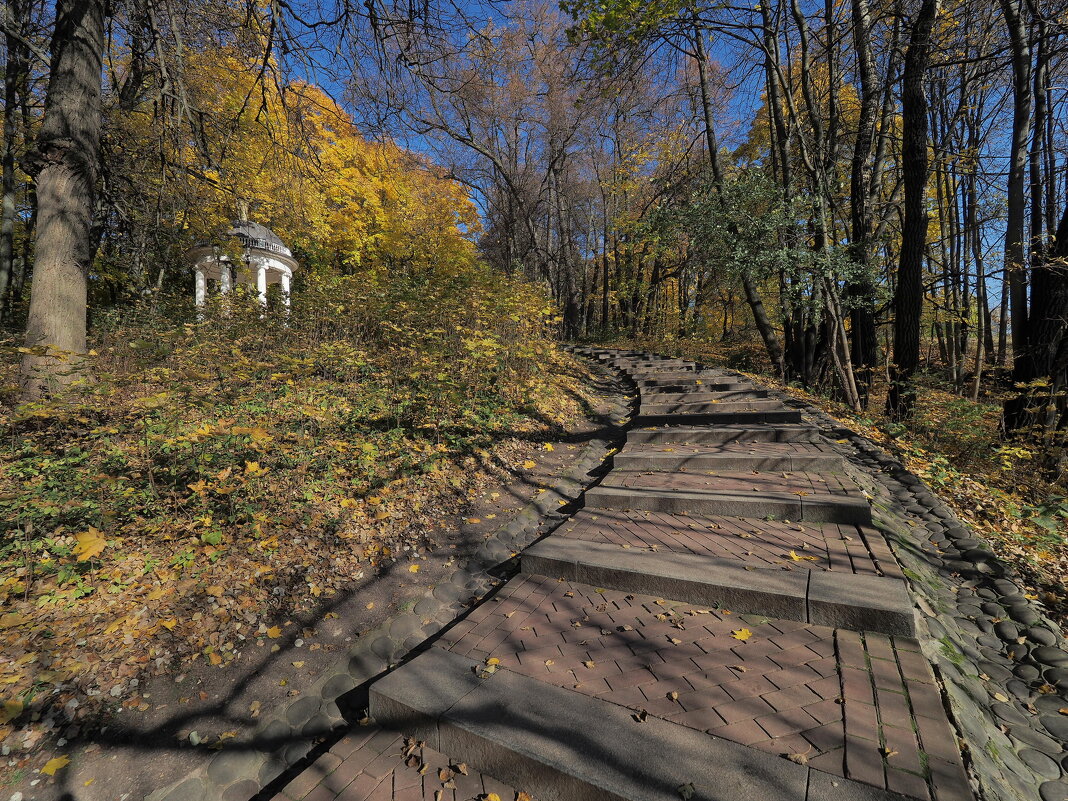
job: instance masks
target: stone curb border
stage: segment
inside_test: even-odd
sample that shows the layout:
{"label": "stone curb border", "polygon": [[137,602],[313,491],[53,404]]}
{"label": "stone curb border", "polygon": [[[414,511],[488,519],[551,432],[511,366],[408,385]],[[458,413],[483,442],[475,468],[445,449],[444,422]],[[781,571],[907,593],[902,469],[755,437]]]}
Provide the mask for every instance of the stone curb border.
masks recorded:
{"label": "stone curb border", "polygon": [[[949,715],[963,737],[964,753],[984,798],[994,801],[1034,801],[1037,788],[1041,801],[1068,800],[1068,718],[1057,710],[1068,707],[1068,645],[1058,628],[1013,580],[1011,569],[914,474],[872,441],[845,427],[825,412],[774,388],[772,393],[802,411],[850,461],[854,479],[873,496],[874,525],[882,530],[904,571],[911,592],[921,611],[920,624],[929,634],[919,640],[940,681]],[[1047,695],[1038,689],[1046,683],[1057,690]]]}
{"label": "stone curb border", "polygon": [[[588,443],[570,469],[486,540],[469,561],[443,580],[409,612],[398,614],[363,636],[323,675],[303,691],[302,695],[261,722],[247,744],[237,742],[215,754],[187,776],[146,796],[146,801],[246,801],[306,757],[322,740],[339,734],[352,723],[345,718],[339,702],[342,696],[389,669],[429,638],[442,631],[501,582],[489,572],[566,519],[558,514],[559,507],[576,501],[596,478],[589,475],[610,458],[611,441],[595,438]],[[611,406],[607,415],[621,435],[632,417],[633,387],[622,381],[627,397]]]}

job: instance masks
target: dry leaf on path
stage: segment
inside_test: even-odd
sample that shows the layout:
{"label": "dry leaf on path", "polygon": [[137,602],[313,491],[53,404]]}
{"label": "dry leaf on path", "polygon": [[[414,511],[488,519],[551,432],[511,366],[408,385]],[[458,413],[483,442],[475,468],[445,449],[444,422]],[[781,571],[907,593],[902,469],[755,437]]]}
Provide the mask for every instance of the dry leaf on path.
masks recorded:
{"label": "dry leaf on path", "polygon": [[41,769],[42,774],[50,776],[54,776],[57,771],[67,766],[70,762],[69,756],[63,755],[49,760]]}

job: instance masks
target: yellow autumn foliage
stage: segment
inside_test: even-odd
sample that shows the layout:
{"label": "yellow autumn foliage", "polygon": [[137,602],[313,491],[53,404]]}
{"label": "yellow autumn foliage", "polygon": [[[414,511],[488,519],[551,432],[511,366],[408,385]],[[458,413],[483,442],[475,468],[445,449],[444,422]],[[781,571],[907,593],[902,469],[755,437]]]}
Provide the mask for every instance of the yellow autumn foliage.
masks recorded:
{"label": "yellow autumn foliage", "polygon": [[480,231],[476,209],[463,188],[426,159],[389,141],[373,142],[362,137],[348,114],[320,88],[304,82],[281,83],[271,63],[265,67],[232,49],[189,54],[185,83],[186,120],[165,117],[156,103],[142,103],[131,109],[113,108],[109,123],[115,147],[127,155],[117,169],[138,197],[129,204],[133,212],[156,213],[172,217],[180,247],[218,235],[245,205],[251,219],[267,224],[292,247],[306,267],[351,273],[366,269],[439,271],[470,264],[476,255],[472,237]]}

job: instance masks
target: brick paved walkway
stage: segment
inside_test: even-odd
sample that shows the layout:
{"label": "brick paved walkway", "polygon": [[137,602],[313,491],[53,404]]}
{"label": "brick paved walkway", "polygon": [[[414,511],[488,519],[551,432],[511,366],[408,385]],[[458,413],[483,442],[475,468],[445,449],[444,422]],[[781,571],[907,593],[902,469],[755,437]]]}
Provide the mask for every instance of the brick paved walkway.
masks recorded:
{"label": "brick paved walkway", "polygon": [[[668,414],[662,427],[636,429],[590,501],[528,556],[529,570],[553,570],[567,554],[569,578],[521,572],[452,627],[427,650],[371,687],[371,709],[378,723],[354,730],[292,782],[277,798],[296,801],[388,799],[580,801],[605,798],[801,801],[877,800],[970,801],[973,797],[935,679],[915,640],[871,631],[910,631],[879,620],[882,609],[901,615],[901,608],[879,605],[880,590],[894,589],[910,616],[898,565],[882,535],[855,512],[867,502],[831,449],[799,422],[680,426]],[[866,614],[787,620],[658,597],[624,586],[636,570],[659,559],[657,592],[673,587],[691,599],[695,580],[712,594],[729,591],[738,575],[769,586],[768,576],[783,576],[815,588],[818,575],[858,593]],[[689,410],[687,391],[706,404],[709,384],[731,388],[723,405],[750,404],[786,411],[735,374],[613,351],[600,357],[637,379],[643,408],[664,408],[663,400]],[[849,523],[758,518],[761,498],[777,510],[789,495],[820,498],[827,521],[839,505]],[[583,582],[615,558],[615,546],[629,557],[612,570],[612,589]],[[666,553],[686,572],[686,589],[663,574]],[[705,497],[746,499],[713,514]],[[671,504],[625,508],[643,493]]]}

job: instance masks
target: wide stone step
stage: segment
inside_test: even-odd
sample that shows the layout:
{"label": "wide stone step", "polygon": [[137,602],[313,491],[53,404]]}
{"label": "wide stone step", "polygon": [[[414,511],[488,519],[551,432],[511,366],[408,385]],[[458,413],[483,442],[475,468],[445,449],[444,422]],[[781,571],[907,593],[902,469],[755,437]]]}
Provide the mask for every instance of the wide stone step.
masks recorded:
{"label": "wide stone step", "polygon": [[690,372],[696,370],[696,365],[678,360],[647,360],[619,359],[610,359],[605,363],[630,371],[665,371]]}
{"label": "wide stone step", "polygon": [[677,801],[681,797],[699,801],[887,801],[900,797],[653,716],[637,723],[632,709],[582,693],[550,684],[504,669],[486,674],[483,663],[433,647],[373,685],[370,691],[370,715],[379,723],[425,741],[429,747],[499,780],[524,789],[540,801]]}
{"label": "wide stone step", "polygon": [[768,391],[751,387],[746,387],[737,390],[719,391],[702,387],[676,392],[651,391],[647,389],[640,390],[644,405],[660,405],[710,403],[743,402],[767,399]]}
{"label": "wide stone step", "polygon": [[742,449],[687,453],[683,454],[624,450],[613,457],[613,466],[626,470],[641,470],[659,472],[696,471],[724,471],[747,470],[766,472],[798,471],[809,472],[834,472],[843,470],[844,462],[841,456],[831,452],[816,451],[809,453],[799,452],[795,449],[781,453],[747,453]]}
{"label": "wide stone step", "polygon": [[642,510],[601,509],[582,509],[554,532],[554,536],[612,545],[621,549],[656,552],[660,550],[701,555],[757,567],[791,571],[806,570],[903,578],[903,573],[881,534],[873,527],[844,524],[776,521],[750,518],[667,513]]}
{"label": "wide stone step", "polygon": [[717,392],[728,391],[738,391],[756,389],[756,385],[750,382],[736,381],[725,381],[717,378],[703,379],[696,379],[690,382],[686,382],[675,377],[664,382],[657,379],[643,379],[635,382],[642,393],[683,393],[699,391]]}
{"label": "wide stone step", "polygon": [[668,551],[654,552],[621,548],[615,545],[551,536],[527,549],[521,557],[522,572],[634,593],[641,593],[688,603],[716,606],[737,612],[765,614],[772,617],[846,629],[909,636],[915,636],[914,614],[903,582],[892,578],[809,570],[785,571],[780,569],[748,567],[735,560]]}
{"label": "wide stone step", "polygon": [[685,513],[813,522],[867,524],[871,523],[871,509],[867,501],[850,497],[816,494],[801,496],[795,493],[766,491],[754,493],[615,487],[602,485],[588,489],[584,496],[586,508],[635,509],[676,513]]}
{"label": "wide stone step", "polygon": [[783,408],[751,411],[731,411],[721,408],[716,411],[704,412],[688,412],[666,413],[641,409],[635,418],[635,423],[641,425],[698,425],[702,424],[713,425],[748,426],[768,424],[794,424],[802,422],[800,411]]}
{"label": "wide stone step", "polygon": [[709,401],[689,401],[665,402],[658,399],[654,401],[643,399],[640,408],[643,413],[654,414],[677,414],[730,413],[756,411],[775,411],[788,409],[779,400],[754,397],[750,399],[738,399],[721,402]]}
{"label": "wide stone step", "polygon": [[714,427],[703,426],[697,427],[684,425],[631,430],[627,435],[627,444],[706,444],[776,442],[824,442],[823,438],[818,429],[812,426],[792,424],[771,424],[753,423],[745,425],[722,425]]}

